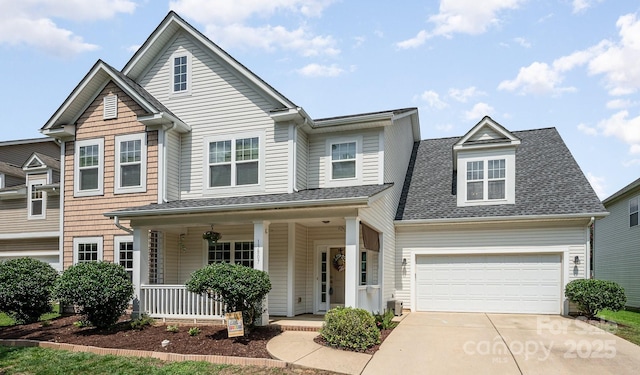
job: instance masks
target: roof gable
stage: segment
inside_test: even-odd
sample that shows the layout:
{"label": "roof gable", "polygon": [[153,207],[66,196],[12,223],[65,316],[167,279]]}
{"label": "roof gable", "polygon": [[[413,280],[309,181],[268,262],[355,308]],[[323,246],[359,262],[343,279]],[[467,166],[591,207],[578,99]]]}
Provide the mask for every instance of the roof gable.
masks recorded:
{"label": "roof gable", "polygon": [[637,179],[621,189],[607,198],[603,200],[603,205],[607,206],[629,193],[635,194],[636,192],[640,192],[640,178]]}
{"label": "roof gable", "polygon": [[35,171],[40,171],[44,170],[49,169],[59,170],[60,164],[58,160],[43,154],[38,153],[34,152],[25,162],[22,166],[22,170],[26,172]]}
{"label": "roof gable", "polygon": [[155,60],[171,42],[177,33],[183,32],[203,45],[209,53],[229,67],[234,73],[254,87],[258,89],[275,101],[280,103],[285,108],[292,108],[300,110],[295,104],[239,62],[173,11],[170,11],[167,15],[123,68],[122,72],[133,80],[138,81],[145,73]]}
{"label": "roof gable", "polygon": [[469,146],[474,146],[476,147],[489,144],[496,145],[496,144],[505,145],[517,145],[521,143],[519,138],[488,116],[486,116],[479,122],[457,142],[453,146],[454,150],[459,150]]}

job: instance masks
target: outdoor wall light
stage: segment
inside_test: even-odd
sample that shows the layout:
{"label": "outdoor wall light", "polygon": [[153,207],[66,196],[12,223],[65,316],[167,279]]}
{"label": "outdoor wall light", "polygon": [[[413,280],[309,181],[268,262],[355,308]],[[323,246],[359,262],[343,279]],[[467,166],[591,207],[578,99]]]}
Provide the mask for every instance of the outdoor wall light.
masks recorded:
{"label": "outdoor wall light", "polygon": [[574,264],[580,264],[580,260],[579,256],[576,255],[574,258]]}
{"label": "outdoor wall light", "polygon": [[407,260],[406,262],[406,258],[403,258],[402,263],[403,268],[405,265],[406,267]]}

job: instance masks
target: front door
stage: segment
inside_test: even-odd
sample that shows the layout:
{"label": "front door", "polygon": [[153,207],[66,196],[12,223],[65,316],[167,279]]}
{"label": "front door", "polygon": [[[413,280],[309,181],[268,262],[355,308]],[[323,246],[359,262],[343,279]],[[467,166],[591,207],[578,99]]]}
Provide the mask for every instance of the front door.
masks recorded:
{"label": "front door", "polygon": [[344,247],[322,246],[318,248],[317,257],[316,278],[317,282],[316,293],[315,313],[324,313],[333,307],[344,306],[345,298],[345,266]]}

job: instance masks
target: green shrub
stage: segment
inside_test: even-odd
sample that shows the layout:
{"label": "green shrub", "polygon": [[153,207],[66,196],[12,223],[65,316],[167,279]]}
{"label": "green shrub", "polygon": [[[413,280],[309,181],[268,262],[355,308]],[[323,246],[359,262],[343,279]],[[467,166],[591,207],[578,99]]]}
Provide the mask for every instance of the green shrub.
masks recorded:
{"label": "green shrub", "polygon": [[340,348],[362,351],[376,344],[380,344],[380,332],[376,325],[374,317],[367,311],[362,309],[346,307],[338,307],[328,311],[325,316],[323,325],[320,334],[329,345]]}
{"label": "green shrub", "polygon": [[386,311],[382,314],[374,314],[374,318],[376,323],[376,325],[380,330],[391,329],[396,327],[398,323],[393,321],[394,315],[393,311],[389,310],[384,310]]}
{"label": "green shrub", "polygon": [[61,302],[73,304],[79,307],[81,313],[89,323],[99,328],[103,328],[115,324],[128,306],[133,294],[133,287],[123,267],[117,264],[105,262],[89,262],[74,265],[67,269],[58,279],[55,285],[54,294]]}
{"label": "green shrub", "polygon": [[568,283],[565,289],[566,297],[572,302],[576,304],[579,310],[589,318],[595,317],[601,310],[606,309],[614,311],[618,311],[624,307],[626,302],[626,298],[624,290],[617,282],[592,279],[578,279]]}
{"label": "green shrub", "polygon": [[31,258],[19,258],[0,262],[0,311],[10,316],[18,323],[30,323],[38,321],[39,317],[46,313],[52,312],[51,299],[53,286],[58,274],[56,270],[47,263]]}
{"label": "green shrub", "polygon": [[179,332],[179,328],[178,325],[169,325],[166,327],[166,331],[168,332],[175,333]]}
{"label": "green shrub", "polygon": [[266,272],[240,265],[224,263],[214,263],[192,273],[191,278],[186,282],[187,289],[191,292],[199,294],[207,294],[210,298],[223,302],[226,307],[226,312],[242,311],[244,326],[250,329],[254,327],[263,310],[262,305],[264,299],[271,289],[271,283]]}
{"label": "green shrub", "polygon": [[147,326],[151,326],[156,321],[152,318],[147,315],[143,314],[141,316],[136,319],[132,320],[130,323],[130,327],[133,329],[138,330],[142,330]]}
{"label": "green shrub", "polygon": [[193,327],[188,330],[188,334],[191,336],[196,336],[200,334],[201,333],[201,329],[197,327]]}

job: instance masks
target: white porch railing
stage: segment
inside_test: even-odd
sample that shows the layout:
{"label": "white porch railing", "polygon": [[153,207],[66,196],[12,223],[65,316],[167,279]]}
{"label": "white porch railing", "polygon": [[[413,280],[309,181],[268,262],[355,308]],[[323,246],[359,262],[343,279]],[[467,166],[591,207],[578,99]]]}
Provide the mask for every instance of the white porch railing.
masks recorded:
{"label": "white porch railing", "polygon": [[209,298],[206,296],[195,294],[188,291],[184,285],[142,285],[140,301],[142,311],[151,317],[158,318],[191,319],[221,319],[224,315],[224,307],[222,303]]}
{"label": "white porch railing", "polygon": [[358,287],[358,307],[369,311],[373,313],[381,313],[383,312],[380,307],[380,299],[381,289],[380,285],[363,285]]}

